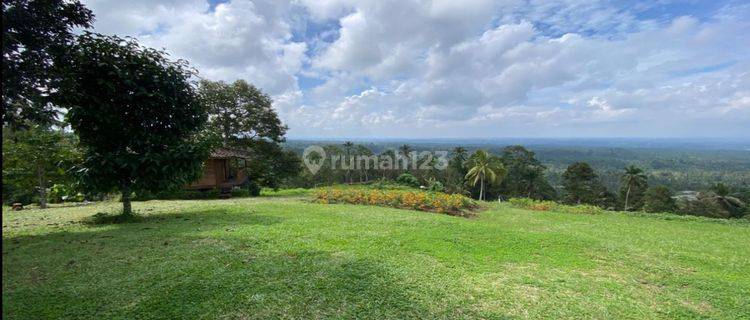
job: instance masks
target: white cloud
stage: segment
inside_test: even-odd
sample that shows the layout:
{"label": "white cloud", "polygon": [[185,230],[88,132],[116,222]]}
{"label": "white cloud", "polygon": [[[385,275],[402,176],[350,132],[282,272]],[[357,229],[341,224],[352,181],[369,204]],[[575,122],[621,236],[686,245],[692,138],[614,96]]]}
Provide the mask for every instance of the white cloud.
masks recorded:
{"label": "white cloud", "polygon": [[244,78],[275,96],[275,104],[293,135],[328,136],[565,136],[586,135],[609,136],[743,135],[742,127],[750,127],[750,47],[743,44],[750,43],[750,6],[728,5],[705,18],[663,14],[655,18],[643,18],[638,14],[670,3],[643,2],[631,7],[616,7],[610,2],[593,0],[543,1],[386,1],[382,0],[268,1],[233,1],[211,8],[206,1],[102,1],[87,2],[97,16],[97,31],[138,36],[145,44],[165,48],[176,56],[186,58],[207,78],[229,80]]}
{"label": "white cloud", "polygon": [[237,1],[219,4],[211,11],[206,1],[105,1],[88,1],[97,18],[95,26],[97,32],[137,36],[142,43],[159,48],[163,48],[176,57],[188,59],[199,71],[202,77],[232,81],[242,77],[274,95],[297,90],[296,74],[300,71],[305,60],[306,43],[291,41],[292,31],[285,14],[291,5],[282,1],[261,2]]}

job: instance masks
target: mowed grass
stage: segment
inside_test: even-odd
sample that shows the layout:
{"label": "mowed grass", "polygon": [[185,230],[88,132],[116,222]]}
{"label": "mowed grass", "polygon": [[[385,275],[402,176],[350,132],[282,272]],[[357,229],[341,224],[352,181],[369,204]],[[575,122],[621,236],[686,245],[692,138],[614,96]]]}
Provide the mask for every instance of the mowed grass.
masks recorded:
{"label": "mowed grass", "polygon": [[191,201],[159,201],[135,202],[134,207],[143,217],[141,222],[105,225],[92,223],[91,216],[99,212],[115,212],[120,203],[108,203],[43,210],[3,211],[3,316],[7,319],[132,319],[159,318],[166,319],[371,318],[375,319],[432,318],[577,318],[714,318],[737,319],[750,316],[750,228],[747,223],[719,223],[708,220],[669,220],[620,214],[586,215],[525,211],[494,203],[477,217],[470,219],[430,213],[368,206],[312,204],[300,198],[268,197],[262,198]]}

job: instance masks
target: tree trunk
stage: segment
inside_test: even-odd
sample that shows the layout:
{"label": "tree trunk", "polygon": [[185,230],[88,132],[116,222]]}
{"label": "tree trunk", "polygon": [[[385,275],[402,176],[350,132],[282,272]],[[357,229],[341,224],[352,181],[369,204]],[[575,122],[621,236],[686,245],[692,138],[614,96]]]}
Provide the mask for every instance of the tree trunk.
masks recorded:
{"label": "tree trunk", "polygon": [[123,210],[122,215],[127,216],[128,216],[132,215],[132,211],[130,193],[131,193],[129,185],[125,184],[122,188],[122,196]]}
{"label": "tree trunk", "polygon": [[228,124],[224,124],[223,133],[223,139],[222,144],[223,147],[227,147],[229,143],[230,129]]}
{"label": "tree trunk", "polygon": [[44,170],[45,169],[41,166],[37,166],[38,185],[39,191],[39,198],[40,196],[39,202],[40,208],[43,209],[47,208],[47,201],[46,184]]}
{"label": "tree trunk", "polygon": [[480,191],[479,200],[482,201],[484,200],[484,176],[481,177],[480,187]]}
{"label": "tree trunk", "polygon": [[627,189],[626,194],[624,206],[624,210],[627,211],[628,211],[628,207],[629,195],[631,188],[630,184]]}

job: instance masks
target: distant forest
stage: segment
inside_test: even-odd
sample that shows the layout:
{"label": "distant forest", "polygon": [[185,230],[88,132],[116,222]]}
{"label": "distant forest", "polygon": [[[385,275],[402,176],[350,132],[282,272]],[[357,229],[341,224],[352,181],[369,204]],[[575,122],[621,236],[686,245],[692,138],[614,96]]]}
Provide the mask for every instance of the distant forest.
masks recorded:
{"label": "distant forest", "polygon": [[[353,141],[357,144],[363,145],[377,155],[388,149],[396,150],[404,144],[410,145],[414,151],[429,151],[444,150],[449,151],[458,146],[466,148],[470,153],[478,149],[484,149],[499,155],[507,145],[526,142],[525,147],[535,152],[538,159],[547,167],[546,176],[551,185],[560,190],[562,183],[562,174],[568,165],[580,161],[589,163],[597,172],[602,183],[610,190],[618,190],[623,168],[631,164],[641,168],[646,172],[650,185],[664,185],[675,191],[696,190],[705,190],[718,183],[722,183],[737,188],[750,186],[750,150],[740,143],[734,142],[722,145],[708,141],[689,142],[685,141],[671,142],[660,141],[644,147],[645,142],[634,140],[618,140],[607,142],[598,140],[569,140],[565,141],[515,140],[500,142],[447,141],[443,142],[417,141]],[[285,143],[285,147],[301,154],[308,145],[341,145],[343,141],[290,140]]]}

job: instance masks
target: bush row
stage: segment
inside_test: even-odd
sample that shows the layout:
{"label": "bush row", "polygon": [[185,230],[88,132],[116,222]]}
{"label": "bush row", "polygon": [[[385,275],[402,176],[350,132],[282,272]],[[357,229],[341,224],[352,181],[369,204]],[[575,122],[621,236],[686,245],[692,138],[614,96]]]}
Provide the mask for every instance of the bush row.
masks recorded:
{"label": "bush row", "polygon": [[514,207],[537,211],[550,211],[579,214],[600,214],[605,212],[605,210],[597,206],[584,204],[578,205],[565,205],[553,201],[543,200],[537,200],[526,198],[511,198],[508,202]]}
{"label": "bush row", "polygon": [[[163,200],[189,200],[212,199],[219,199],[221,194],[220,190],[215,188],[216,189],[204,190],[192,190],[180,189],[164,191],[153,193],[144,192],[139,194],[135,192],[133,198],[141,201],[158,199]],[[258,196],[260,192],[260,188],[234,188],[231,192],[231,196],[236,198]]]}
{"label": "bush row", "polygon": [[392,190],[364,189],[353,189],[325,188],[323,189],[317,189],[314,193],[315,200],[320,203],[341,203],[373,205],[436,212],[459,216],[471,216],[470,210],[478,206],[474,200],[459,194],[447,194],[439,192]]}

